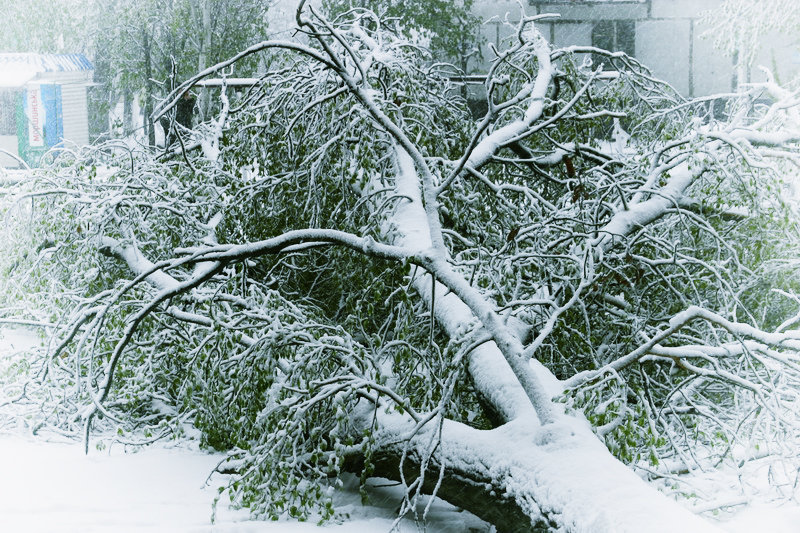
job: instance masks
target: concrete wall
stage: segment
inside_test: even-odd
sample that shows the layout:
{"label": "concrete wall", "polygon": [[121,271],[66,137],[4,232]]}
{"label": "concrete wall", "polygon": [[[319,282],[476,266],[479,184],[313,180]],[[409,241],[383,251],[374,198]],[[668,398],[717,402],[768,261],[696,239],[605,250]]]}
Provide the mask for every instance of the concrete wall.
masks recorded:
{"label": "concrete wall", "polygon": [[628,1],[624,0],[603,2],[593,1],[541,1],[531,0],[528,10],[528,14],[540,14],[551,13],[559,15],[559,20],[566,21],[628,20],[635,19],[642,19],[648,17],[649,3],[645,0],[636,0]]}
{"label": "concrete wall", "polygon": [[[17,156],[18,156],[18,144],[16,135],[0,135],[0,149],[7,151]],[[0,167],[15,167],[19,166],[19,162],[15,159],[0,151]]]}
{"label": "concrete wall", "polygon": [[693,42],[692,67],[691,71],[693,75],[691,96],[701,96],[729,92],[734,89],[734,74],[733,59],[715,47],[711,38],[707,36],[708,27],[699,21],[692,21],[691,31],[694,37]]}
{"label": "concrete wall", "polygon": [[[733,74],[731,60],[714,49],[710,39],[701,39],[701,29],[696,28],[698,14],[719,4],[719,0],[613,0],[607,1],[585,0],[556,1],[552,0],[528,0],[525,9],[528,15],[552,13],[559,17],[539,24],[539,30],[556,46],[591,45],[593,24],[601,20],[622,20],[633,21],[635,25],[635,57],[650,68],[656,76],[669,82],[683,95],[692,96],[729,91]],[[476,14],[488,21],[483,26],[483,36],[497,47],[503,47],[503,40],[513,35],[513,26],[520,18],[519,3],[505,1],[479,0],[475,8]],[[483,53],[487,64],[492,54]]]}
{"label": "concrete wall", "polygon": [[750,81],[761,81],[766,77],[758,67],[763,66],[770,69],[781,83],[785,83],[800,75],[800,41],[797,35],[785,35],[774,33],[766,37],[759,54],[755,58],[754,67],[750,72]]}
{"label": "concrete wall", "polygon": [[[539,24],[540,31],[556,46],[590,45],[593,23],[600,20],[633,20],[636,26],[635,57],[651,69],[655,75],[669,82],[685,96],[700,96],[731,91],[735,83],[733,59],[715,48],[712,40],[706,33],[708,29],[698,20],[702,12],[719,7],[720,0],[525,0],[524,7],[528,15],[548,13],[560,14],[559,18]],[[764,65],[775,71],[779,81],[785,82],[800,74],[800,52],[796,37],[775,35],[766,37],[755,65]],[[516,1],[500,0],[476,0],[475,13],[486,21],[482,30],[484,37],[496,46],[502,47],[503,39],[513,35],[513,24],[520,19],[520,7]],[[747,81],[761,81],[765,77],[756,66],[749,72]],[[487,65],[491,54],[484,52]]]}
{"label": "concrete wall", "polygon": [[[685,96],[701,96],[731,91],[734,81],[733,59],[714,47],[712,39],[707,35],[708,29],[699,19],[704,11],[714,9],[720,5],[720,0],[651,0],[650,19],[642,24],[641,35],[637,35],[637,45],[640,38],[644,45],[648,47],[647,53],[643,53],[640,60],[651,68],[656,75],[669,81]],[[655,40],[661,40],[665,49],[659,51]]]}
{"label": "concrete wall", "polygon": [[593,26],[591,23],[579,22],[565,22],[552,25],[551,43],[557,47],[561,47],[573,45],[580,46],[590,46],[592,43],[592,32]]}
{"label": "concrete wall", "polygon": [[646,20],[638,21],[636,25],[636,55],[637,59],[651,69],[655,77],[668,81],[682,95],[693,96],[693,71],[690,67],[691,63],[691,25],[689,21],[684,19],[674,19],[672,20]]}
{"label": "concrete wall", "polygon": [[698,18],[703,11],[714,9],[720,5],[720,0],[650,0],[650,17],[655,18]]}

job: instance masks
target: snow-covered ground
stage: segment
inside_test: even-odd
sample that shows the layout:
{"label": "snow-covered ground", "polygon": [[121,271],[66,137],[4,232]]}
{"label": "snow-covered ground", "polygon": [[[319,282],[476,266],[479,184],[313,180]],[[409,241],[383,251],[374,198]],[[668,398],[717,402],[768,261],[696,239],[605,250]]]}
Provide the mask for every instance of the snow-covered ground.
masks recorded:
{"label": "snow-covered ground", "polygon": [[[213,526],[211,520],[214,499],[226,480],[221,474],[208,477],[223,455],[201,451],[194,442],[159,443],[143,448],[131,448],[115,443],[102,450],[91,449],[88,456],[84,454],[82,445],[56,436],[34,437],[21,425],[16,429],[0,431],[0,533],[157,533],[318,533],[325,531],[340,533],[377,533],[391,530],[401,498],[398,488],[386,480],[373,480],[374,488],[370,490],[370,505],[362,507],[356,478],[345,479],[345,487],[336,494],[337,509],[350,518],[341,524],[328,524],[322,528],[313,523],[251,521],[246,511],[231,511],[226,500],[222,498],[217,506],[216,520]],[[429,511],[426,526],[430,533],[486,532],[492,529],[476,517],[438,500]],[[0,328],[0,359],[41,343],[35,334],[22,328]],[[422,531],[412,520],[404,520],[398,530],[403,533]]]}
{"label": "snow-covered ground", "polygon": [[[356,479],[348,479],[336,498],[338,509],[350,517],[345,523],[327,525],[322,528],[312,523],[251,521],[245,511],[230,510],[225,499],[217,507],[216,523],[211,524],[212,504],[225,480],[220,474],[207,478],[222,456],[199,450],[192,442],[162,443],[134,451],[118,444],[84,455],[81,444],[32,436],[22,427],[0,433],[0,532],[27,533],[79,532],[150,533],[319,533],[323,532],[374,533],[390,531],[400,500],[399,488],[377,486],[371,490],[370,506],[361,506]],[[723,528],[732,533],[797,533],[800,529],[800,505],[752,503],[741,507],[734,516],[724,515]],[[432,508],[424,527],[408,519],[401,523],[399,531],[406,533],[425,531],[432,533],[487,532],[493,529],[472,515],[439,501]],[[0,358],[39,343],[36,335],[22,329],[0,328]],[[382,480],[374,480],[375,485],[383,484]],[[706,488],[713,480],[705,479]]]}
{"label": "snow-covered ground", "polygon": [[[216,524],[211,524],[212,504],[223,479],[216,475],[206,484],[208,474],[221,457],[182,446],[168,448],[163,445],[155,445],[133,453],[126,453],[121,445],[85,456],[79,444],[51,442],[18,435],[0,435],[0,531],[26,533],[72,532],[77,533],[111,532],[218,533],[320,533],[320,528],[312,523],[250,521],[246,512],[230,510],[222,500],[217,507]],[[339,493],[338,504],[352,518],[344,523],[325,526],[324,531],[364,533],[387,531],[391,528],[394,509],[400,504],[397,490],[374,490],[373,506],[361,506],[353,479],[348,489]],[[428,530],[438,532],[487,531],[488,527],[473,516],[441,503],[429,518]],[[401,531],[410,533],[418,531],[412,521],[402,523]]]}

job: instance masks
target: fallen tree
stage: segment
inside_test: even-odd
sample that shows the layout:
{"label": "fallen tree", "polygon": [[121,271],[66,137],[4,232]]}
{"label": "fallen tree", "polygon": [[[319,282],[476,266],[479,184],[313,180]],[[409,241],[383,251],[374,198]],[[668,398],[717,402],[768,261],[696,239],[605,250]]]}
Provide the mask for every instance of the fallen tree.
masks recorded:
{"label": "fallen tree", "polygon": [[[18,224],[33,243],[8,257],[6,299],[27,299],[28,320],[50,321],[48,354],[9,393],[44,428],[82,434],[88,445],[93,430],[114,429],[122,440],[160,438],[191,420],[207,445],[230,451],[232,499],[261,517],[334,518],[329,489],[343,470],[399,480],[407,489],[399,516],[415,514],[419,495],[435,493],[508,531],[713,531],[715,527],[657,492],[624,463],[656,475],[743,459],[760,442],[779,450],[794,439],[800,338],[790,259],[796,252],[797,226],[780,199],[780,175],[797,160],[797,97],[768,82],[730,99],[724,119],[707,102],[686,102],[627,55],[583,47],[553,50],[536,28],[540,17],[523,18],[512,46],[498,53],[485,82],[488,114],[473,121],[445,66],[426,63],[424,52],[366,10],[335,24],[301,5],[296,21],[307,42],[264,41],[185,82],[156,110],[155,121],[197,81],[261,52],[272,68],[253,89],[235,97],[222,93],[218,118],[178,144],[200,146],[201,153],[176,151],[177,158],[131,153],[115,160],[103,146],[73,164],[49,168],[19,194],[20,202],[33,202],[34,225]],[[96,161],[110,157],[112,171],[97,170]]]}

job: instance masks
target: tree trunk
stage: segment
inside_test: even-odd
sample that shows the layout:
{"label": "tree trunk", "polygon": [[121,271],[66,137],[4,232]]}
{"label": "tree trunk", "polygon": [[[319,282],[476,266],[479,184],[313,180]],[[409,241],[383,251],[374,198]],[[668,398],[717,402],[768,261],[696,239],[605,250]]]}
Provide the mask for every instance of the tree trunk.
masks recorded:
{"label": "tree trunk", "polygon": [[[584,420],[563,414],[557,406],[554,421],[542,424],[525,390],[496,343],[490,341],[479,345],[468,354],[468,368],[476,390],[502,425],[492,430],[482,431],[448,420],[444,421],[441,436],[428,464],[423,489],[431,494],[436,488],[440,468],[444,468],[437,495],[495,525],[500,532],[560,530],[575,533],[674,532],[677,526],[683,532],[710,533],[718,529],[657,491],[611,455]],[[376,435],[377,449],[373,457],[376,474],[410,484],[419,476],[421,462],[437,439],[435,422],[430,422],[406,442],[401,436],[413,434],[415,425],[412,420],[384,413],[375,418],[383,424]],[[415,174],[413,162],[405,151],[396,148],[397,170],[395,193],[407,200],[398,205],[390,222],[393,234],[385,236],[395,245],[423,249],[432,246],[420,189],[421,179]],[[494,332],[456,293],[419,268],[414,275],[414,285],[421,298],[427,302],[440,325],[451,338],[462,337],[478,317],[487,330]],[[534,363],[535,380],[552,396],[558,393],[558,380],[542,365]],[[376,415],[373,409],[362,415],[361,426],[367,429]],[[352,471],[360,472],[358,459],[351,462]]]}
{"label": "tree trunk", "polygon": [[155,146],[155,135],[154,126],[151,120],[151,116],[153,109],[153,99],[152,60],[150,37],[145,26],[142,30],[143,48],[146,80],[145,84],[144,107],[144,124],[149,146]]}
{"label": "tree trunk", "polygon": [[[208,67],[208,53],[211,48],[212,40],[212,26],[210,2],[207,0],[201,0],[202,20],[202,40],[198,58],[198,72],[201,72]],[[198,105],[199,113],[199,117],[201,122],[206,120],[209,114],[210,102],[208,91],[200,90]]]}
{"label": "tree trunk", "polygon": [[128,136],[133,130],[133,95],[129,89],[125,89],[123,93],[123,135]]}
{"label": "tree trunk", "polygon": [[[415,423],[408,416],[379,412],[376,418],[374,410],[366,408],[353,418],[357,427],[367,428],[377,418],[379,428],[375,434],[376,448],[372,456],[373,475],[411,484],[420,476],[420,464],[429,456],[422,492],[433,493],[452,504],[467,510],[496,526],[498,532],[565,531],[576,533],[675,533],[713,533],[721,530],[660,493],[611,456],[584,421],[562,415],[558,422],[542,426],[525,420],[517,420],[492,430],[478,430],[459,423],[445,420],[441,429],[441,440],[437,442],[437,423],[428,423],[406,442],[398,436],[413,434]],[[347,470],[360,474],[364,465],[363,457],[354,456],[344,465]]]}

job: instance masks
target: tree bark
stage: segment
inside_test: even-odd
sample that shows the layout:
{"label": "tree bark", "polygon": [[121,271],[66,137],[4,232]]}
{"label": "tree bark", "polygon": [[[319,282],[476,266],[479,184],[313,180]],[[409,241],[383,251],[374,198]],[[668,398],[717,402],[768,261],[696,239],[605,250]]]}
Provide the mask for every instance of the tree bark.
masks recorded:
{"label": "tree bark", "polygon": [[129,89],[125,89],[122,96],[123,98],[123,135],[129,135],[133,130],[133,96]]}
{"label": "tree bark", "polygon": [[[407,416],[364,408],[353,417],[357,428],[366,429],[377,419],[376,444],[371,460],[373,475],[411,484],[420,476],[420,465],[426,457],[430,457],[422,488],[424,493],[431,493],[495,525],[499,533],[539,531],[566,531],[576,533],[675,533],[713,533],[721,530],[658,492],[612,456],[583,420],[562,416],[557,422],[543,426],[531,421],[517,420],[492,430],[480,430],[445,419],[441,429],[441,440],[437,440],[437,423],[427,424],[406,441],[398,436],[413,434],[415,423]],[[345,470],[360,474],[364,466],[364,456],[351,456],[345,464]]]}
{"label": "tree bark", "polygon": [[[202,22],[202,41],[198,61],[198,72],[201,72],[207,68],[208,64],[208,53],[211,48],[212,40],[212,23],[210,2],[207,0],[201,0]],[[200,90],[198,105],[200,122],[204,121],[208,118],[210,103],[208,91]]]}
{"label": "tree bark", "polygon": [[152,52],[150,36],[146,27],[142,27],[142,38],[146,80],[145,83],[144,108],[144,123],[149,146],[155,146],[155,134],[154,125],[152,121],[151,116],[153,109],[153,97],[152,66]]}
{"label": "tree bark", "polygon": [[[519,378],[494,340],[479,345],[466,357],[475,388],[503,425],[487,432],[445,419],[440,437],[435,422],[430,422],[415,433],[415,424],[410,418],[368,410],[354,419],[362,430],[370,428],[373,420],[377,420],[376,447],[372,460],[376,475],[410,484],[419,476],[424,457],[430,457],[421,487],[495,525],[499,532],[559,530],[575,533],[674,532],[677,525],[683,532],[711,533],[718,529],[658,492],[611,455],[584,420],[563,414],[557,406],[551,420],[542,423]],[[386,239],[398,246],[425,249],[431,246],[430,229],[424,223],[426,217],[421,195],[422,179],[413,175],[414,166],[406,152],[397,148],[396,195],[404,197],[386,227],[395,228]],[[465,334],[477,318],[493,335],[500,326],[492,327],[452,290],[418,267],[413,282],[421,298],[428,303],[442,328],[454,339]],[[556,378],[539,364],[540,370],[532,373],[539,393],[552,391]],[[348,461],[350,471],[362,472],[363,457]]]}

